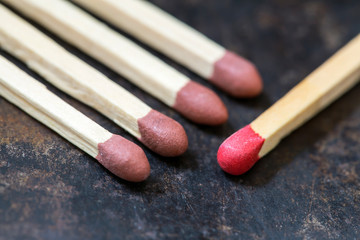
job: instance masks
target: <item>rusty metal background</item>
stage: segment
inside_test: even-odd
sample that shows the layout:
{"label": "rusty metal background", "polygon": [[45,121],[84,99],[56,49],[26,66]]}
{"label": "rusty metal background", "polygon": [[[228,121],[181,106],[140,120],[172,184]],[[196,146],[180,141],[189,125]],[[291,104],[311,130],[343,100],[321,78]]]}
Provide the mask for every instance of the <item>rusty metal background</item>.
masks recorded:
{"label": "rusty metal background", "polygon": [[[357,239],[360,235],[360,106],[360,89],[359,85],[305,125],[285,139],[276,149],[263,159],[248,173],[239,177],[230,176],[222,172],[216,163],[216,151],[221,142],[230,134],[250,122],[360,31],[360,0],[337,1],[283,0],[255,1],[247,0],[151,0],[156,4],[226,47],[247,57],[256,63],[264,78],[265,90],[261,96],[247,100],[240,100],[229,97],[213,87],[204,80],[158,53],[151,51],[193,79],[215,90],[230,109],[229,122],[219,127],[198,126],[186,120],[160,102],[138,89],[114,72],[37,26],[70,51],[102,72],[156,109],[181,122],[188,133],[190,145],[186,154],[177,158],[162,158],[144,148],[152,167],[151,177],[145,183],[131,184],[114,177],[94,160],[2,98],[0,98],[0,239],[209,239]],[[47,84],[51,90],[104,127],[133,141],[140,143],[103,116]],[[30,71],[21,63],[4,52],[0,52],[40,81],[44,82],[42,78]]]}

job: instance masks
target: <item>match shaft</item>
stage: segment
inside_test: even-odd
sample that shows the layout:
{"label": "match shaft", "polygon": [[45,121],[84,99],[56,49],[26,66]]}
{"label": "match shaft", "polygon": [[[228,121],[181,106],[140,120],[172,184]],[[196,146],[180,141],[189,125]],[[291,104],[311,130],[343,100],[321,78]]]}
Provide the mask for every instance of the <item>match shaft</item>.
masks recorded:
{"label": "match shaft", "polygon": [[137,119],[144,117],[150,112],[151,108],[139,100],[130,93],[76,57],[72,55],[47,36],[43,34],[28,23],[4,7],[0,5],[0,45],[7,51],[26,63],[33,69],[38,72],[54,85],[65,92],[96,109],[116,122],[133,135],[139,138],[140,134],[137,124]]}
{"label": "match shaft", "polygon": [[13,103],[24,111],[56,132],[94,158],[98,155],[97,145],[111,138],[112,134],[76,110],[52,93],[46,89],[44,85],[33,79],[4,58],[0,56],[0,94],[8,100]]}
{"label": "match shaft", "polygon": [[174,105],[176,98],[176,90],[181,89],[189,82],[188,78],[178,72],[144,50],[137,45],[98,21],[72,4],[62,0],[19,0],[15,1],[9,0],[2,0],[38,22],[57,34],[83,51],[104,63],[127,78],[135,84],[147,91],[170,106]]}
{"label": "match shaft", "polygon": [[259,154],[260,158],[265,155],[277,145],[279,141],[330,104],[359,82],[360,78],[360,34],[319,67],[289,92],[255,120],[251,124],[252,129],[263,137],[265,141]]}
{"label": "match shaft", "polygon": [[208,80],[229,94],[235,97],[252,97],[258,95],[262,89],[262,83],[261,78],[255,66],[249,61],[238,55],[227,50],[194,29],[147,1],[139,0],[124,1],[114,0],[72,0],[120,28],[136,37],[152,47],[165,54],[192,70],[204,78]]}
{"label": "match shaft", "polygon": [[155,48],[159,49],[185,66],[197,72],[200,75],[205,78],[210,78],[213,72],[213,64],[221,58],[225,53],[225,49],[190,27],[154,5],[146,1],[138,0],[123,1],[113,0],[74,0],[72,1],[78,3],[94,12],[109,21],[115,24]]}

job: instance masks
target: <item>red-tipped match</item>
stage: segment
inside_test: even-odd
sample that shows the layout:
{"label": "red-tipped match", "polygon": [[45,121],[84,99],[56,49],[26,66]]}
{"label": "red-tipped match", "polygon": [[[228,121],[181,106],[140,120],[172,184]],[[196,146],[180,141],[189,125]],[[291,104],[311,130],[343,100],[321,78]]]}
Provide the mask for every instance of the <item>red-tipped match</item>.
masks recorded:
{"label": "red-tipped match", "polygon": [[252,97],[256,96],[261,93],[263,85],[261,77],[258,71],[254,65],[249,61],[239,56],[234,53],[227,51],[223,57],[215,63],[213,76],[210,79],[210,81],[221,89],[234,97]]}
{"label": "red-tipped match", "polygon": [[114,174],[123,179],[128,181],[135,182],[140,182],[144,180],[149,176],[150,172],[150,166],[146,156],[143,150],[138,146],[122,137],[117,135],[114,135],[104,143],[98,143],[98,149],[99,153],[96,159],[106,168]]}
{"label": "red-tipped match", "polygon": [[153,151],[163,156],[170,157],[178,156],[182,154],[187,150],[188,144],[188,139],[184,129],[179,123],[172,119],[152,109],[146,116],[138,120],[139,129],[141,136],[139,140],[142,142]]}
{"label": "red-tipped match", "polygon": [[225,106],[219,97],[211,90],[195,82],[191,81],[181,89],[177,94],[176,101],[173,108],[192,121],[199,124],[210,125],[219,125],[227,121],[228,117],[228,112]]}
{"label": "red-tipped match", "polygon": [[239,130],[232,135],[223,142],[220,147],[217,154],[217,159],[220,166],[224,171],[230,174],[235,175],[239,175],[244,173],[248,171],[259,159],[259,155],[258,155],[265,140],[260,136],[252,129],[250,125],[247,126]]}

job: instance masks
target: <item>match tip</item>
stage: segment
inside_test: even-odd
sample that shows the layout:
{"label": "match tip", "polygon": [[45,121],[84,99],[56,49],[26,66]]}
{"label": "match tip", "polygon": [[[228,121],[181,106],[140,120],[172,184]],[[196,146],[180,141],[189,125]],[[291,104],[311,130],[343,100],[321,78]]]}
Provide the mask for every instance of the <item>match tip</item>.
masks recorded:
{"label": "match tip", "polygon": [[239,130],[232,135],[223,142],[218,151],[217,156],[218,162],[221,168],[226,172],[233,175],[239,175],[244,173],[248,171],[259,159],[259,153],[263,144],[265,139],[264,139],[256,133],[253,130],[250,125],[249,125]]}
{"label": "match tip", "polygon": [[259,73],[254,64],[247,60],[241,57],[234,53],[227,51],[223,57],[215,63],[213,76],[210,79],[211,82],[218,87],[229,94],[234,97],[253,97],[258,95],[261,93],[263,86],[261,77]]}
{"label": "match tip", "polygon": [[223,123],[227,121],[228,117],[228,112],[224,104],[220,98],[211,90],[193,81],[189,81],[189,83],[182,88],[177,94],[175,105],[173,106],[176,110],[189,119],[194,122],[199,124],[210,125],[218,125]]}
{"label": "match tip", "polygon": [[106,168],[114,174],[123,179],[128,181],[135,182],[140,182],[144,180],[149,176],[150,172],[150,166],[146,156],[143,150],[138,146],[122,137],[117,135],[114,135],[104,143],[98,143],[98,149],[99,153],[96,159]]}
{"label": "match tip", "polygon": [[152,109],[146,116],[138,120],[139,129],[141,136],[139,140],[142,142],[153,151],[163,156],[168,157],[173,157],[178,156],[182,154],[187,150],[188,144],[188,139],[185,131],[183,127],[176,121]]}

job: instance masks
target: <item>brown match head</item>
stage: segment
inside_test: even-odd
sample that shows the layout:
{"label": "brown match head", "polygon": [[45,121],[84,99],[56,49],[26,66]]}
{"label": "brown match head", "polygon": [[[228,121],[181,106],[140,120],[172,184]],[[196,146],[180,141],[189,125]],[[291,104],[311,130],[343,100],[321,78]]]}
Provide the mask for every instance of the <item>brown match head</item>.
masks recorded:
{"label": "brown match head", "polygon": [[105,142],[98,144],[98,149],[99,153],[96,159],[106,168],[114,174],[119,177],[125,180],[132,182],[140,182],[144,180],[149,176],[150,172],[150,166],[147,158],[144,152],[140,147],[133,143],[118,135],[112,135],[112,137]]}
{"label": "brown match head", "polygon": [[261,77],[259,73],[254,64],[247,60],[241,57],[234,53],[227,51],[223,57],[215,63],[213,75],[210,79],[212,83],[230,95],[234,97],[252,97],[256,96],[261,93],[263,86]]}
{"label": "brown match head", "polygon": [[192,121],[199,124],[210,125],[219,125],[227,121],[228,117],[228,113],[227,109],[222,101],[215,92],[193,81],[189,81],[177,94],[176,101],[173,107],[175,109],[180,113]]}
{"label": "brown match head", "polygon": [[141,136],[139,140],[152,150],[160,155],[167,157],[173,157],[178,156],[182,154],[187,150],[188,144],[188,139],[185,131],[183,127],[176,121],[155,110],[151,110],[146,116],[138,120],[138,125]]}

